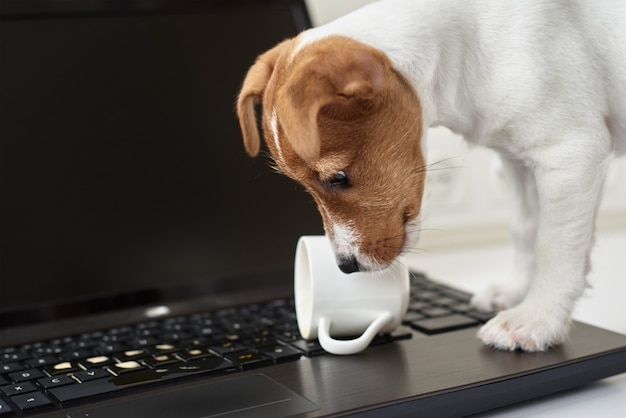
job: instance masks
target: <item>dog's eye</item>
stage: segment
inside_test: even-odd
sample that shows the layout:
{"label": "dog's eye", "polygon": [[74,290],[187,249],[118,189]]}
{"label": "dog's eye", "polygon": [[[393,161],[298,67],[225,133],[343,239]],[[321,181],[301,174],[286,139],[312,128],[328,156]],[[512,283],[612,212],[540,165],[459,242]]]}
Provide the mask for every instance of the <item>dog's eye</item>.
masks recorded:
{"label": "dog's eye", "polygon": [[350,186],[349,179],[345,171],[341,170],[336,173],[329,178],[324,180],[323,182],[326,187],[330,189],[338,189],[345,188]]}
{"label": "dog's eye", "polygon": [[342,186],[347,185],[348,181],[348,179],[347,175],[344,171],[340,171],[333,175],[329,181],[331,185],[336,186]]}

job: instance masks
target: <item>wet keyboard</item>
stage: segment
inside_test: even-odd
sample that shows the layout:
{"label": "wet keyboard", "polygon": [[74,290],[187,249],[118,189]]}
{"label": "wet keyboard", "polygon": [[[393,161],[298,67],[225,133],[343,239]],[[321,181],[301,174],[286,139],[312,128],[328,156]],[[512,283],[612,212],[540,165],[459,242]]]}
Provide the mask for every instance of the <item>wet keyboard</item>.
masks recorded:
{"label": "wet keyboard", "polygon": [[[44,409],[61,408],[89,397],[113,393],[140,386],[198,375],[220,375],[327,354],[316,341],[305,341],[298,333],[293,299],[283,299],[270,302],[145,322],[137,324],[14,347],[0,348],[0,416],[27,415]],[[412,281],[411,303],[403,322],[405,326],[392,334],[380,335],[371,344],[376,345],[411,338],[412,331],[432,335],[470,327],[476,327],[493,316],[476,311],[469,306],[470,295],[427,280],[423,275],[413,275]]]}

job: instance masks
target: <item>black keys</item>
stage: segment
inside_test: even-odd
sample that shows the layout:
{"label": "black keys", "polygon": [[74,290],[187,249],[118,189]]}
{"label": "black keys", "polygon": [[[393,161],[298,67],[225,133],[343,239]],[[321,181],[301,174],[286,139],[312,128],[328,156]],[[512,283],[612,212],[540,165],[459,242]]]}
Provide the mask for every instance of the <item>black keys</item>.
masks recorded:
{"label": "black keys", "polygon": [[10,363],[0,364],[0,373],[9,373],[18,371],[26,369],[26,367],[23,363],[19,362],[12,362]]}
{"label": "black keys", "polygon": [[[119,391],[126,388],[198,374],[218,374],[298,360],[303,356],[312,357],[326,354],[317,341],[304,341],[298,333],[293,300],[281,300],[273,302],[167,319],[63,338],[3,350],[1,387],[7,402],[4,410],[16,406],[7,400],[19,396],[19,408],[39,408],[58,401],[64,405],[68,402],[86,397]],[[476,325],[482,321],[482,317],[460,319],[462,312],[472,316],[474,312],[468,304],[469,294],[441,288],[438,284],[424,282],[412,292],[415,297],[403,322],[424,333],[433,334]],[[384,344],[412,337],[407,328],[400,328],[396,334],[376,336],[371,345]]]}
{"label": "black keys", "polygon": [[4,362],[5,363],[17,362],[25,360],[31,357],[30,355],[21,351],[13,350],[2,353],[0,356],[0,361]]}
{"label": "black keys", "polygon": [[478,320],[482,322],[485,322],[489,320],[495,316],[495,312],[483,312],[475,310],[467,311],[467,315]]}
{"label": "black keys", "polygon": [[7,396],[12,396],[32,392],[38,390],[36,386],[32,383],[28,382],[18,383],[7,385],[0,387],[0,391]]}
{"label": "black keys", "polygon": [[478,320],[459,314],[453,314],[449,315],[423,319],[411,322],[409,325],[413,328],[430,335],[471,327],[480,324]]}
{"label": "black keys", "polygon": [[11,397],[11,401],[15,403],[19,408],[25,411],[37,408],[53,405],[52,401],[41,392],[33,392],[25,394]]}
{"label": "black keys", "polygon": [[[21,383],[16,383],[0,387],[0,392],[6,396],[21,410],[25,411],[52,405],[52,401],[46,396],[31,382],[23,382]],[[0,399],[0,416],[11,412],[9,405]]]}
{"label": "black keys", "polygon": [[409,311],[403,320],[404,324],[410,326],[414,329],[426,334],[431,335],[477,326],[491,319],[495,314],[491,312],[487,313],[479,312],[469,305],[471,295],[465,292],[432,282],[427,281],[423,276],[418,276],[413,279],[412,295],[413,299],[409,306]]}
{"label": "black keys", "polygon": [[420,320],[425,318],[425,315],[422,314],[417,312],[413,312],[409,311],[405,316],[403,319],[403,324],[407,325],[414,321]]}
{"label": "black keys", "polygon": [[449,309],[441,307],[432,307],[428,308],[425,308],[419,311],[423,314],[428,317],[432,317],[443,316],[447,315],[451,313]]}

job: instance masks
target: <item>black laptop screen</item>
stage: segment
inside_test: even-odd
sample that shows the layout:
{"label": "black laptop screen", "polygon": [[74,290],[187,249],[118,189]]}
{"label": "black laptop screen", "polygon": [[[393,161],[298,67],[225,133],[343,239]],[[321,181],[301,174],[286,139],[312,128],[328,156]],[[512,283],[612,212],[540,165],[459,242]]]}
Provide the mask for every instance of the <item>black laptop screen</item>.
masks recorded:
{"label": "black laptop screen", "polygon": [[[266,158],[253,159],[245,155],[233,106],[245,72],[259,53],[303,29],[302,10],[296,10],[293,2],[259,1],[230,1],[219,7],[209,1],[182,1],[170,8],[163,7],[171,2],[127,1],[150,10],[141,13],[129,7],[121,11],[103,6],[120,2],[48,1],[33,2],[40,10],[1,16],[0,34],[0,314],[42,306],[212,281],[291,269],[297,236],[321,232],[321,223],[313,202],[297,185],[272,171]],[[57,13],[48,13],[56,4],[66,7]],[[90,10],[77,7],[91,4],[98,5]]]}

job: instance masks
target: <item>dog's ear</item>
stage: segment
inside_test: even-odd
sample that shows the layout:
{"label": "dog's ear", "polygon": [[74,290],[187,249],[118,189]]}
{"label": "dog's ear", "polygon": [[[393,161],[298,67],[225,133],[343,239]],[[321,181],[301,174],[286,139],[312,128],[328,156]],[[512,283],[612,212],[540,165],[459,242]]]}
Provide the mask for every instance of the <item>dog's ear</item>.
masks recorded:
{"label": "dog's ear", "polygon": [[287,46],[290,41],[290,39],[279,44],[270,50],[259,56],[254,64],[249,70],[244,80],[237,102],[237,113],[243,137],[245,148],[249,155],[254,156],[258,155],[260,148],[260,139],[255,112],[255,105],[261,103],[265,90],[274,70],[277,61],[280,55]]}
{"label": "dog's ear", "polygon": [[312,161],[320,156],[320,140],[318,126],[318,114],[323,107],[332,108],[336,119],[350,120],[359,115],[358,109],[368,108],[364,104],[374,99],[383,88],[388,61],[383,54],[371,48],[353,41],[341,42],[326,46],[310,55],[303,52],[302,60],[295,63],[286,82],[278,92],[276,104],[281,126],[294,151],[305,161]]}

